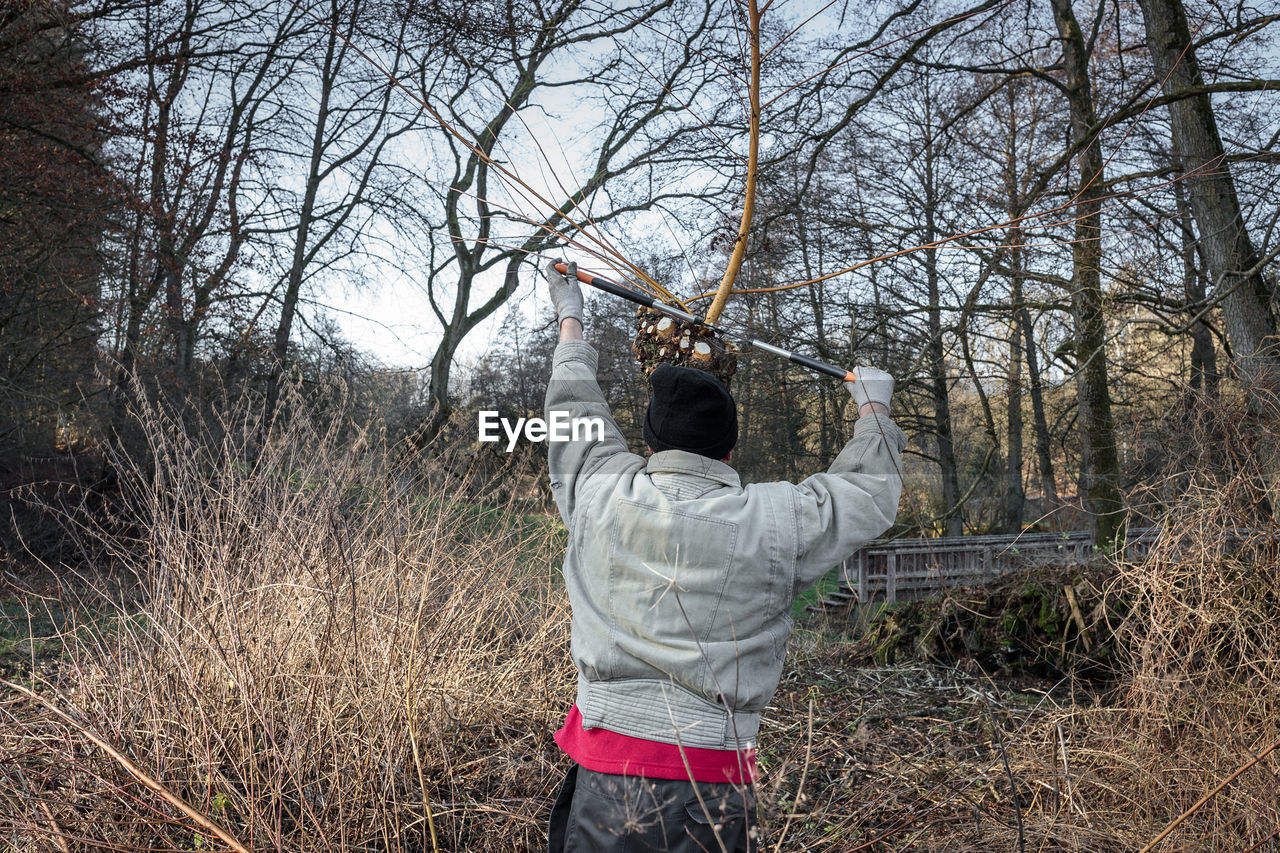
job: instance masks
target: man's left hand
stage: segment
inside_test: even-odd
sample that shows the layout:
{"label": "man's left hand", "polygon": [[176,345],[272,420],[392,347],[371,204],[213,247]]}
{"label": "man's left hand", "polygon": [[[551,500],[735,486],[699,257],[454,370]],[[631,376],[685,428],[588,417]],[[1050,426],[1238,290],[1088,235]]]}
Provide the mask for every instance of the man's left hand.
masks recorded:
{"label": "man's left hand", "polygon": [[852,368],[857,380],[853,382],[844,382],[845,386],[859,407],[859,417],[867,413],[888,414],[895,383],[891,375],[874,367],[861,366]]}

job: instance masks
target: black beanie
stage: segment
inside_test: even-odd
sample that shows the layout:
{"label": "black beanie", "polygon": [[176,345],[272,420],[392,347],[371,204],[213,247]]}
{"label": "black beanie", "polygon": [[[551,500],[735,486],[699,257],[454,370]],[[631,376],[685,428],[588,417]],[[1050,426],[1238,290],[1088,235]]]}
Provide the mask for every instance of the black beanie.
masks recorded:
{"label": "black beanie", "polygon": [[678,449],[699,454],[717,460],[723,459],[736,444],[738,434],[736,405],[729,391],[715,376],[701,369],[662,364],[653,370],[649,378],[653,392],[644,423],[643,434],[649,446],[655,451]]}

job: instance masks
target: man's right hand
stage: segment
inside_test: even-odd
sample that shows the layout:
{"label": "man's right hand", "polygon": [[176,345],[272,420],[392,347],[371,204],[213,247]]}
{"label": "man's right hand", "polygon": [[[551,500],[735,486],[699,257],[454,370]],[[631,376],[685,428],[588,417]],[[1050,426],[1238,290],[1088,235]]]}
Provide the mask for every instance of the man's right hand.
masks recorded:
{"label": "man's right hand", "polygon": [[893,377],[886,372],[873,367],[861,366],[852,369],[857,381],[846,381],[844,384],[859,408],[859,415],[865,415],[864,408],[870,406],[869,411],[888,414],[895,383]]}
{"label": "man's right hand", "polygon": [[565,261],[554,261],[547,265],[545,274],[548,280],[550,297],[557,316],[558,324],[569,318],[576,319],[579,323],[583,322],[584,301],[581,289],[577,281],[577,271],[576,262],[570,262],[566,264],[567,273],[563,275],[556,269],[556,264]]}

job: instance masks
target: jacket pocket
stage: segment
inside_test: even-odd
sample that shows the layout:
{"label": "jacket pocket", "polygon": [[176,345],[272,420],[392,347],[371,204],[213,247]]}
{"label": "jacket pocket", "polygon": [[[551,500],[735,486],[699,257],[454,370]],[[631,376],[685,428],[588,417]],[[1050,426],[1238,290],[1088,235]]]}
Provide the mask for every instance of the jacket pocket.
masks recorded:
{"label": "jacket pocket", "polygon": [[753,789],[724,784],[709,785],[697,782],[702,798],[701,803],[694,794],[685,803],[684,825],[687,835],[708,850],[726,849],[735,853],[751,849],[749,838],[750,825],[748,817],[756,809]]}

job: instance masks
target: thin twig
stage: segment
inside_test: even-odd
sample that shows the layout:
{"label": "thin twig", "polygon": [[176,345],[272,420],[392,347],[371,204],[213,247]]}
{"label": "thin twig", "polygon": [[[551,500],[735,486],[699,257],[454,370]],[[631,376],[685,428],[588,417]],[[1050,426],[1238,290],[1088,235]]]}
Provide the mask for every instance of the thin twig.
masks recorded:
{"label": "thin twig", "polygon": [[[729,853],[716,826],[716,822],[711,816],[707,805],[694,777],[687,755],[679,734],[679,727],[674,718],[670,703],[667,703],[667,709],[676,741],[676,745],[690,783],[701,811],[708,822],[721,853]],[[749,822],[749,816],[744,808],[744,821]]]}
{"label": "thin twig", "polygon": [[788,815],[775,847],[780,853],[785,850],[784,842],[799,806],[802,797],[811,759],[814,724],[814,697],[812,689],[809,697],[806,749],[802,771],[793,806]]}
{"label": "thin twig", "polygon": [[64,837],[65,834],[55,818],[51,810],[45,802],[39,800],[38,805],[40,809],[44,814],[51,827],[51,831],[48,833],[62,853],[71,853]]}
{"label": "thin twig", "polygon": [[983,691],[978,691],[985,703],[1008,780],[1011,787],[1012,801],[1018,828],[1018,847],[1019,853],[1025,853],[1025,831],[1016,782],[1012,772],[1000,727],[995,717],[990,702]]}

